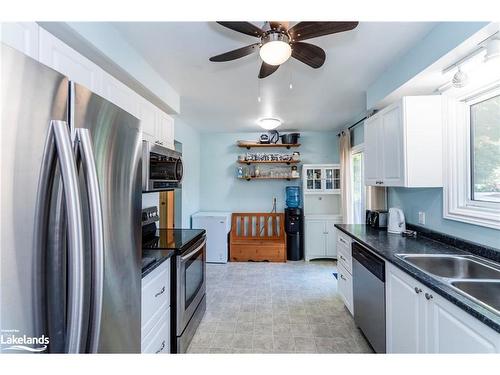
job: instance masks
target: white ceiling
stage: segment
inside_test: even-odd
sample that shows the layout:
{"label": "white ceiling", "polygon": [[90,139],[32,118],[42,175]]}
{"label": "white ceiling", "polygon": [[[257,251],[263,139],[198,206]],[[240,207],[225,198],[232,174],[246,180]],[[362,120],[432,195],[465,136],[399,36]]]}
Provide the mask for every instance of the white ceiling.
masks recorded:
{"label": "white ceiling", "polygon": [[[208,57],[257,42],[258,39],[229,30],[213,22],[128,22],[113,24],[127,40],[151,65],[166,80],[181,94],[181,119],[202,132],[221,132],[258,131],[257,119],[263,117],[277,117],[283,120],[283,124],[279,130],[336,130],[348,124],[365,110],[365,90],[388,66],[431,30],[435,23],[424,23],[364,22],[352,31],[322,37],[306,41],[324,48],[327,55],[326,63],[317,71],[294,59],[290,59],[272,75],[262,80],[257,78],[261,62],[259,55],[255,54],[230,62],[218,63],[209,62]],[[291,81],[294,89],[288,88]],[[259,90],[261,99],[258,103]]]}

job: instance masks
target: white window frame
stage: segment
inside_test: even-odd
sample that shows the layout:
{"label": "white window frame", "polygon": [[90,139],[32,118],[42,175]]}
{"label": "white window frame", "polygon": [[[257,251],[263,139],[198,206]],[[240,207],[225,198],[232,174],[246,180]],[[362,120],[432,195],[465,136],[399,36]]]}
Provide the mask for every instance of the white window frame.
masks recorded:
{"label": "white window frame", "polygon": [[470,106],[474,104],[491,98],[500,94],[500,80],[480,89],[457,98],[450,98],[445,101],[447,114],[444,129],[443,145],[444,155],[443,217],[449,219],[496,229],[500,229],[500,203],[472,200],[471,165],[471,142],[470,119]]}
{"label": "white window frame", "polygon": [[[364,152],[365,150],[364,143],[362,143],[351,147],[351,159],[350,163],[351,173],[351,186],[352,190],[354,188],[353,183],[353,167],[352,158],[355,154],[362,153],[363,153],[363,164],[361,174],[362,172],[362,184],[365,191],[365,192],[362,196],[362,200],[364,209],[366,210],[366,191],[367,187],[364,183],[365,161],[365,156]],[[362,221],[360,224],[364,223],[363,217],[362,216]],[[354,201],[350,202],[353,206]],[[354,211],[352,206],[352,208],[351,207],[353,213]]]}

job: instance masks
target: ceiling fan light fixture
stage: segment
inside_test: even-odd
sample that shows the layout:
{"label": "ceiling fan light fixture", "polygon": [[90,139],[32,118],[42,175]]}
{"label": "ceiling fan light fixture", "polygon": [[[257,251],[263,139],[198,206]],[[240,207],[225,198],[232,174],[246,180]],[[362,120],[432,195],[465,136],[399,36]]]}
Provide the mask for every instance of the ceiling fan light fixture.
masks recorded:
{"label": "ceiling fan light fixture", "polygon": [[276,118],[262,118],[258,120],[259,127],[260,126],[266,130],[272,130],[278,127],[282,124],[282,121]]}
{"label": "ceiling fan light fixture", "polygon": [[261,47],[259,52],[262,59],[265,63],[273,66],[280,65],[287,61],[290,58],[292,51],[288,38],[285,34],[279,33],[272,33],[263,38],[263,43]]}

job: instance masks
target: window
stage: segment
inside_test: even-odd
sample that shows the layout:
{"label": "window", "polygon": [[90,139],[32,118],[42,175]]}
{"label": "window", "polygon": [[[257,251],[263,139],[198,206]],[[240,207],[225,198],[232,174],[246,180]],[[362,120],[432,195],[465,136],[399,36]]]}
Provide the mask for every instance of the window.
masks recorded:
{"label": "window", "polygon": [[476,201],[493,202],[500,202],[500,95],[498,95],[470,105],[470,125],[471,147],[471,199]]}
{"label": "window", "polygon": [[365,195],[364,172],[364,155],[362,147],[358,146],[354,146],[352,149],[351,164],[351,171],[352,201],[353,223],[359,224],[365,222]]}
{"label": "window", "polygon": [[447,103],[448,111],[446,125],[444,131],[444,169],[443,214],[445,218],[493,228],[500,229],[500,86],[497,82],[489,87],[459,98],[448,98]]}

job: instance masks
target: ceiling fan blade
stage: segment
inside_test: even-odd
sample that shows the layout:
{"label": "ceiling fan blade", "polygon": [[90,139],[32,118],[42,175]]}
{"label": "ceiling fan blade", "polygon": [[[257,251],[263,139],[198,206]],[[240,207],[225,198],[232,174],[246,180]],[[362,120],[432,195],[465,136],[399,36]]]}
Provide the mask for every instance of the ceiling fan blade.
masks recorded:
{"label": "ceiling fan blade", "polygon": [[262,36],[265,32],[260,28],[248,22],[221,22],[217,21],[217,23],[225,27],[238,32],[248,35],[258,37]]}
{"label": "ceiling fan blade", "polygon": [[322,36],[346,31],[356,28],[359,22],[300,22],[288,30],[288,32],[293,42],[294,41],[300,41],[308,39]]}
{"label": "ceiling fan blade", "polygon": [[279,65],[270,65],[263,62],[261,66],[261,68],[259,72],[259,78],[265,78],[275,72],[279,67]]}
{"label": "ceiling fan blade", "polygon": [[324,64],[326,57],[325,51],[321,48],[317,46],[308,43],[300,42],[291,42],[292,50],[292,56],[302,62],[316,69],[320,67]]}
{"label": "ceiling fan blade", "polygon": [[257,43],[237,49],[218,55],[209,58],[210,61],[215,62],[222,62],[234,60],[248,55],[253,53],[259,50],[259,43]]}

